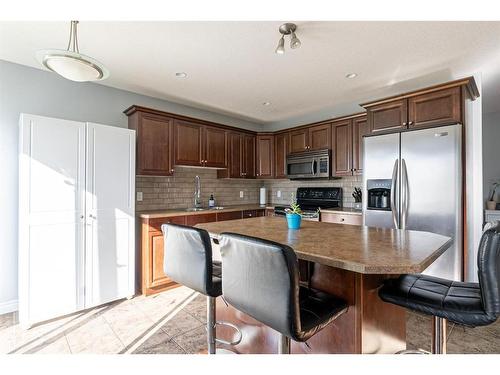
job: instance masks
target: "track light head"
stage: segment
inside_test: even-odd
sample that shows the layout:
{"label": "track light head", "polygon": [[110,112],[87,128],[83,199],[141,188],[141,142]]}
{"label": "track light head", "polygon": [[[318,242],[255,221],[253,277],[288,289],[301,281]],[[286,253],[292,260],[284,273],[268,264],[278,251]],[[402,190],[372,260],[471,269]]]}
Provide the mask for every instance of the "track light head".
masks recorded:
{"label": "track light head", "polygon": [[292,30],[291,35],[290,47],[293,49],[299,48],[301,46],[301,42],[300,41],[296,35]]}
{"label": "track light head", "polygon": [[284,36],[283,34],[278,43],[278,45],[275,51],[276,54],[284,54],[285,50],[284,45]]}

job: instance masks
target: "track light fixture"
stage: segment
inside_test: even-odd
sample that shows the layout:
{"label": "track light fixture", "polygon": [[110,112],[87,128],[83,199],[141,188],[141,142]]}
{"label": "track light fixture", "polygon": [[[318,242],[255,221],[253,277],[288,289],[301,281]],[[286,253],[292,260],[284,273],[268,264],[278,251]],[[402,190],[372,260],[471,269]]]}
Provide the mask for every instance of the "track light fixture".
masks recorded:
{"label": "track light fixture", "polygon": [[292,23],[284,23],[279,28],[279,32],[282,34],[277,47],[275,51],[278,54],[284,54],[285,50],[284,45],[284,35],[291,35],[290,43],[290,47],[293,49],[299,48],[302,44],[294,32],[298,29],[296,25]]}

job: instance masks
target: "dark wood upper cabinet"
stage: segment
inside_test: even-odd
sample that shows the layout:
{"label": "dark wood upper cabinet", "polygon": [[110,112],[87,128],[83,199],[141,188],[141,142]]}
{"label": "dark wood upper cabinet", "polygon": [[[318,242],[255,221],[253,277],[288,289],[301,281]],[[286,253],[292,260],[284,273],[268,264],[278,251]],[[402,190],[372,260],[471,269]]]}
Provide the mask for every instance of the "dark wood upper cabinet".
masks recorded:
{"label": "dark wood upper cabinet", "polygon": [[274,136],[275,144],[274,151],[275,149],[274,158],[274,172],[275,178],[286,178],[286,157],[288,153],[288,147],[289,133],[279,133]]}
{"label": "dark wood upper cabinet", "polygon": [[137,166],[136,175],[170,176],[173,172],[172,153],[172,128],[173,120],[167,117],[163,117],[145,113],[135,112],[129,119],[129,128],[136,130],[137,138]]}
{"label": "dark wood upper cabinet", "polygon": [[203,166],[212,167],[227,168],[227,134],[226,130],[219,128],[209,126],[205,126],[204,129],[203,140],[204,138],[204,151],[203,149],[204,158],[202,158],[203,162]]}
{"label": "dark wood upper cabinet", "polygon": [[257,165],[256,178],[274,178],[274,135],[258,135],[256,138],[256,153]]}
{"label": "dark wood upper cabinet", "polygon": [[352,120],[350,119],[333,122],[332,125],[332,143],[333,147],[332,162],[332,175],[339,176],[343,176],[352,175]]}
{"label": "dark wood upper cabinet", "polygon": [[241,158],[242,162],[242,173],[244,178],[255,178],[256,176],[256,143],[256,136],[247,134],[242,135],[242,154]]}
{"label": "dark wood upper cabinet", "polygon": [[368,120],[371,127],[371,131],[375,133],[378,132],[392,130],[396,130],[406,128],[407,124],[407,100],[403,99],[377,105],[367,108]]}
{"label": "dark wood upper cabinet", "polygon": [[[228,173],[225,177],[234,178],[242,178],[242,138],[243,138],[241,133],[236,133],[230,132],[228,138],[229,136],[228,145]],[[219,172],[224,172],[223,170]]]}
{"label": "dark wood upper cabinet", "polygon": [[352,145],[352,167],[354,175],[361,175],[363,168],[363,136],[370,134],[370,129],[366,115],[361,117],[355,118],[352,121],[352,132],[353,136]]}
{"label": "dark wood upper cabinet", "polygon": [[174,120],[174,161],[175,165],[202,166],[202,139],[203,127],[200,125],[180,120]]}
{"label": "dark wood upper cabinet", "polygon": [[449,89],[433,92],[412,97],[408,99],[408,106],[409,110],[408,117],[408,124],[410,128],[438,125],[442,125],[462,122],[461,113],[461,91],[460,87],[454,87]]}
{"label": "dark wood upper cabinet", "polygon": [[307,128],[303,128],[305,129],[294,130],[289,132],[289,139],[290,153],[293,153],[307,151],[308,143],[308,137],[309,133]]}
{"label": "dark wood upper cabinet", "polygon": [[330,123],[326,124],[309,127],[308,129],[308,150],[331,149],[331,124]]}

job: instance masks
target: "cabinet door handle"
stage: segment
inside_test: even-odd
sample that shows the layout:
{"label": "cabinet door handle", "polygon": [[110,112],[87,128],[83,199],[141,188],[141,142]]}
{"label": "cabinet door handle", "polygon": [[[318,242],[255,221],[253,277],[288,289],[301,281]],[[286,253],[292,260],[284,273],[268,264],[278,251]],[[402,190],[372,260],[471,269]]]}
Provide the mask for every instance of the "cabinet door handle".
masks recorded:
{"label": "cabinet door handle", "polygon": [[413,123],[413,121],[409,121],[408,124],[409,125],[411,126]]}
{"label": "cabinet door handle", "polygon": [[407,122],[403,122],[403,126],[407,126]]}

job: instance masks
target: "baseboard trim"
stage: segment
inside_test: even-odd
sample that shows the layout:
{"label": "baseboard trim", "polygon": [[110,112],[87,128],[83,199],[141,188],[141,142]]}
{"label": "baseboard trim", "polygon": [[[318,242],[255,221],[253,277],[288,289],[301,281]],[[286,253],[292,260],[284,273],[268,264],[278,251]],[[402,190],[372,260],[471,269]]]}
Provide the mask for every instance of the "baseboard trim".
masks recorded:
{"label": "baseboard trim", "polygon": [[18,310],[18,300],[10,300],[12,301],[0,302],[0,315],[16,311]]}

